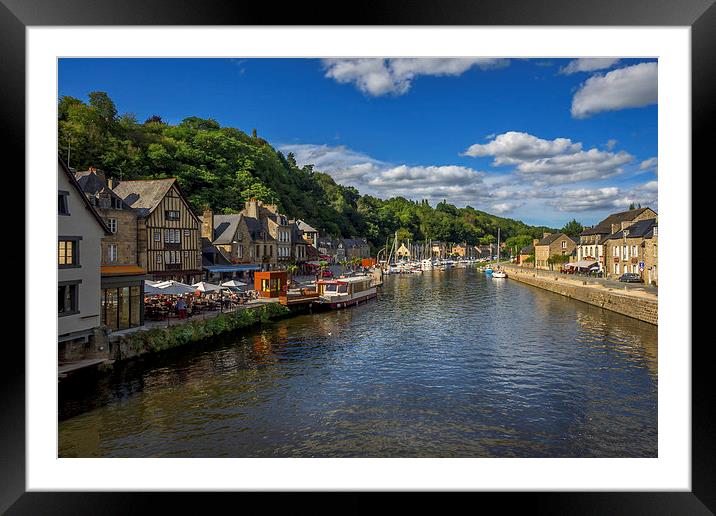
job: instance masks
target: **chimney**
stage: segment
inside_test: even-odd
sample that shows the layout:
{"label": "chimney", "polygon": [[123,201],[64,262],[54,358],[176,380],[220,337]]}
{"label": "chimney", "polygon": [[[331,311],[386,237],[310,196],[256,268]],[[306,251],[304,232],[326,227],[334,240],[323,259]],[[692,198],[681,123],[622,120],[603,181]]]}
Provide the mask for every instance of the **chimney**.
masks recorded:
{"label": "chimney", "polygon": [[251,198],[250,200],[246,202],[245,206],[246,216],[257,219],[259,218],[259,202],[255,198]]}
{"label": "chimney", "polygon": [[267,209],[267,210],[273,214],[278,214],[278,208],[276,204],[271,204],[263,206]]}
{"label": "chimney", "polygon": [[532,241],[532,245],[535,246],[537,246],[539,242],[539,239],[533,239]]}
{"label": "chimney", "polygon": [[214,240],[213,235],[214,222],[212,210],[206,209],[203,213],[202,221],[201,234],[202,238],[206,238],[212,241]]}
{"label": "chimney", "polygon": [[107,179],[107,185],[110,190],[113,190],[116,185],[115,184],[114,180],[112,178],[108,178],[110,179]]}

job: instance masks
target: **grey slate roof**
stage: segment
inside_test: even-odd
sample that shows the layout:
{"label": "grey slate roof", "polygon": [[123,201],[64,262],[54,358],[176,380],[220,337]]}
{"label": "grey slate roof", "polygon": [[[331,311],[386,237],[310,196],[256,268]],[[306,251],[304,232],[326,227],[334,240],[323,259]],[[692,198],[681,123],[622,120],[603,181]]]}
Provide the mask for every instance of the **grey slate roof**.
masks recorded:
{"label": "grey slate roof", "polygon": [[[640,237],[645,238],[651,238],[653,235],[653,229],[657,224],[657,219],[646,219],[634,223],[626,229],[627,233],[626,238],[636,238]],[[624,229],[608,236],[605,240],[616,240],[624,238]]]}
{"label": "grey slate roof", "polygon": [[123,181],[113,188],[114,192],[123,199],[125,203],[138,212],[141,217],[145,217],[151,213],[162,200],[176,181],[175,177],[165,179]]}
{"label": "grey slate roof", "polygon": [[94,173],[87,171],[74,173],[77,182],[85,193],[94,196],[101,194],[107,194],[114,198],[119,199],[122,203],[122,207],[125,209],[132,209],[127,203],[122,200],[122,198],[109,188],[105,181],[104,181]]}
{"label": "grey slate roof", "polygon": [[106,235],[112,235],[112,233],[104,220],[92,205],[85,195],[74,174],[62,159],[58,155],[58,162],[65,173],[69,181],[76,190],[78,194],[81,198],[85,207],[89,210],[91,214],[99,224],[104,231]]}
{"label": "grey slate roof", "polygon": [[304,221],[299,219],[299,220],[295,221],[299,229],[304,232],[316,232],[318,231]]}
{"label": "grey slate roof", "polygon": [[603,234],[607,235],[611,233],[611,225],[633,220],[636,217],[640,215],[649,208],[639,208],[609,215],[609,216],[601,221],[593,227],[585,230],[580,235],[585,235]]}
{"label": "grey slate roof", "polygon": [[576,243],[578,243],[578,238],[568,236],[563,233],[554,233],[545,237],[538,242],[537,245],[549,245],[559,238],[563,236],[567,236],[571,240]]}
{"label": "grey slate roof", "polygon": [[243,217],[243,219],[247,225],[250,235],[253,240],[258,240],[273,241],[275,240],[270,234],[267,226],[261,220],[251,217]]}
{"label": "grey slate roof", "polygon": [[214,226],[213,228],[214,244],[230,244],[233,240],[240,222],[242,218],[242,214],[218,214],[213,216],[213,220]]}
{"label": "grey slate roof", "polygon": [[530,245],[520,249],[519,254],[523,255],[526,254],[532,254],[534,251],[534,246]]}

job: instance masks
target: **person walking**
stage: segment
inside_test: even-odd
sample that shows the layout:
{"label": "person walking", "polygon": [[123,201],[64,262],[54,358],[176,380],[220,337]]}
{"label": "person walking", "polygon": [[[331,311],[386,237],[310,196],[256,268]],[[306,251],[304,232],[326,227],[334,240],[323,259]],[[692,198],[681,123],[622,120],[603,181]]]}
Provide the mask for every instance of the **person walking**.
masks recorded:
{"label": "person walking", "polygon": [[187,310],[187,305],[185,301],[181,296],[176,303],[176,308],[180,319],[184,319],[186,318]]}

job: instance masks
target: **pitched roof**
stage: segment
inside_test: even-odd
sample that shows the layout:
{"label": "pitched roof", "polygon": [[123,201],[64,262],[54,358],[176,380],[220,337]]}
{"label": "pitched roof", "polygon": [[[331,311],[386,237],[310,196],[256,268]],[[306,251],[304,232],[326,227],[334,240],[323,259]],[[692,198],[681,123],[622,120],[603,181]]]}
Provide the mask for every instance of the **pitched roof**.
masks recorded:
{"label": "pitched roof", "polygon": [[632,220],[650,208],[646,207],[647,208],[639,208],[613,214],[610,215],[591,228],[585,229],[580,235],[607,234],[611,234],[611,225]]}
{"label": "pitched roof", "polygon": [[230,244],[233,240],[240,222],[242,218],[242,214],[218,214],[213,216],[213,228],[214,244]]}
{"label": "pitched roof", "polygon": [[532,254],[534,251],[534,246],[530,245],[520,249],[519,254]]}
{"label": "pitched roof", "polygon": [[87,198],[73,173],[61,158],[58,155],[58,162],[65,173],[69,181],[76,190],[86,207],[101,226],[106,235],[113,235],[103,219],[92,205]]}
{"label": "pitched roof", "polygon": [[345,247],[358,247],[367,246],[368,244],[365,238],[344,238],[343,241]]}
{"label": "pitched roof", "polygon": [[145,217],[151,213],[166,195],[169,190],[176,182],[176,178],[166,178],[166,179],[122,181],[112,189],[123,201],[138,212],[140,216]]}
{"label": "pitched roof", "polygon": [[[626,229],[627,233],[626,238],[651,238],[653,235],[653,229],[657,224],[657,220],[655,219],[647,219],[635,222]],[[608,236],[605,240],[616,240],[624,238],[624,229]]]}
{"label": "pitched roof", "polygon": [[295,221],[299,229],[304,232],[316,232],[318,231],[304,221],[299,219],[299,220]]}
{"label": "pitched roof", "polygon": [[[231,265],[231,262],[227,256],[208,239],[203,236],[201,240],[202,248],[202,266],[223,265]],[[210,260],[208,255],[212,255],[215,259]]]}
{"label": "pitched roof", "polygon": [[270,234],[267,227],[262,220],[251,217],[243,216],[242,220],[246,223],[248,229],[252,239],[255,240],[260,240],[271,241],[275,240]]}
{"label": "pitched roof", "polygon": [[107,183],[101,179],[98,175],[90,171],[85,171],[81,172],[76,172],[75,177],[82,190],[87,194],[95,196],[99,194],[107,194],[114,198],[119,199],[122,203],[124,209],[129,209],[131,208],[127,203],[123,201],[121,197],[108,187]]}
{"label": "pitched roof", "polygon": [[569,239],[578,244],[578,238],[572,237],[563,233],[559,232],[560,233],[555,233],[548,235],[540,240],[536,245],[540,246],[545,245],[549,245],[560,238],[560,237],[565,236]]}

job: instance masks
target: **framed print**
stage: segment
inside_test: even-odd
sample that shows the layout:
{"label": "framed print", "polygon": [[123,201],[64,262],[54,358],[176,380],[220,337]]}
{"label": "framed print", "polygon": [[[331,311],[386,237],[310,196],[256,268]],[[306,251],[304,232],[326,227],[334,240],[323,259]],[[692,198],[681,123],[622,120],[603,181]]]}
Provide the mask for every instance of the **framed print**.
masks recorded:
{"label": "framed print", "polygon": [[25,176],[25,263],[26,349],[8,346],[10,369],[5,376],[2,509],[11,514],[125,512],[129,504],[162,502],[168,492],[267,491],[431,491],[516,492],[546,512],[709,513],[714,510],[712,442],[703,346],[691,346],[691,285],[704,271],[691,256],[691,170],[712,137],[715,8],[710,0],[655,7],[644,2],[453,3],[439,8],[428,3],[380,2],[341,22],[291,7],[272,13],[220,3],[152,2],[97,5],[83,0],[0,2],[7,149],[19,149]]}

